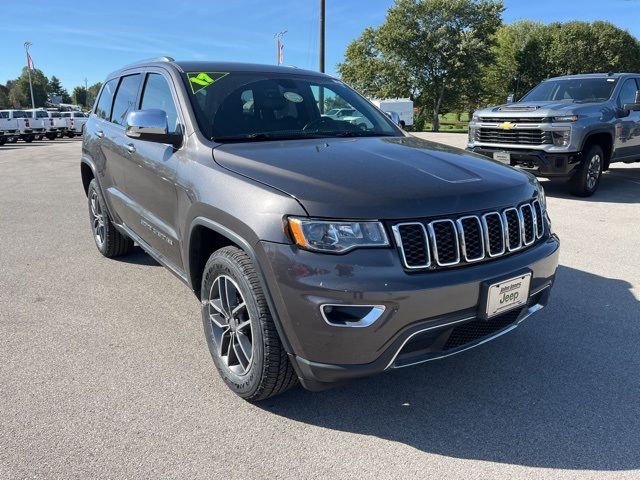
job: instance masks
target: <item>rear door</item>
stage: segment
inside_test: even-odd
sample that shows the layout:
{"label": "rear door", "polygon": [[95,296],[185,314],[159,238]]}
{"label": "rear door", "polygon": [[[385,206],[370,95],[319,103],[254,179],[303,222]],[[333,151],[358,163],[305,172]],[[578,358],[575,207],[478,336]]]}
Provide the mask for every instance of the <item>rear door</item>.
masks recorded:
{"label": "rear door", "polygon": [[[620,159],[640,158],[640,111],[630,111],[627,117],[620,118],[616,127],[615,137],[616,157]],[[636,90],[640,90],[640,84],[637,79],[629,78],[624,81],[618,94],[617,105],[620,110],[626,104],[634,102]]]}
{"label": "rear door", "polygon": [[[109,204],[113,206],[119,218],[117,222],[135,230],[132,226],[139,222],[139,217],[136,213],[136,209],[131,198],[127,192],[126,181],[127,169],[130,168],[129,153],[126,146],[128,142],[125,132],[125,123],[127,114],[135,109],[142,78],[142,73],[133,71],[115,80],[109,89],[115,88],[115,92],[111,97],[112,101],[108,104],[109,96],[105,100],[104,109],[100,101],[96,110],[97,115],[103,117],[99,129],[95,134],[101,136],[99,141],[104,163],[104,169],[108,177],[107,195]],[[104,110],[108,108],[111,113],[107,116]],[[87,128],[87,136],[92,134],[88,130]],[[85,143],[91,140],[86,139]]]}
{"label": "rear door", "polygon": [[[135,220],[131,224],[131,228],[170,263],[174,267],[183,270],[182,259],[180,254],[177,215],[177,196],[175,184],[176,172],[179,160],[173,145],[128,138],[126,144],[128,165],[126,169],[126,191],[135,212]],[[170,77],[161,69],[149,69],[145,75],[138,109],[160,109],[166,113],[169,133],[179,133],[183,131],[182,127],[183,123],[177,107],[178,104],[174,86]]]}

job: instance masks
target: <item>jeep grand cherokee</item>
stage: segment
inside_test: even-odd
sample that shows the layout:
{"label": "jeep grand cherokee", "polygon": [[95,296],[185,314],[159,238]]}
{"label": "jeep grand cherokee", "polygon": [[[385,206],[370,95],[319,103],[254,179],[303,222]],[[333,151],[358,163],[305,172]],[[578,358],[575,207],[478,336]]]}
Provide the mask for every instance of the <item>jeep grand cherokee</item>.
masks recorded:
{"label": "jeep grand cherokee", "polygon": [[[551,231],[542,188],[534,176],[471,153],[408,136],[383,113],[342,82],[323,74],[291,68],[214,62],[178,62],[166,57],[125,67],[107,77],[85,129],[81,163],[82,180],[88,199],[90,225],[98,249],[106,258],[127,254],[136,243],[193,289],[201,304],[204,332],[213,361],[226,384],[241,397],[254,401],[279,394],[299,381],[308,389],[318,390],[358,377],[445,357],[476,346],[509,331],[546,304],[557,268],[559,240]],[[352,108],[363,121],[356,124],[325,115],[332,108]]]}

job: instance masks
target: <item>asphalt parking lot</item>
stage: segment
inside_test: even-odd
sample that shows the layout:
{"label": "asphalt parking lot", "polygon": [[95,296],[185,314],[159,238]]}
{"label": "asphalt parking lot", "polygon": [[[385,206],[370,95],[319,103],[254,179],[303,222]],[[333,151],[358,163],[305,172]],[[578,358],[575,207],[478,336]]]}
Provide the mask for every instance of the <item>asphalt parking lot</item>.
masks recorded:
{"label": "asphalt parking lot", "polygon": [[[0,146],[0,478],[434,478],[487,479],[640,478],[640,164],[613,167],[603,178],[597,195],[586,200],[568,196],[563,185],[544,182],[554,229],[562,239],[561,265],[550,305],[510,334],[465,354],[359,381],[324,393],[309,393],[299,388],[255,406],[235,397],[218,377],[206,347],[197,300],[184,285],[140,250],[117,261],[101,257],[93,244],[79,172],[80,139]],[[464,135],[425,135],[443,142],[464,143]]]}

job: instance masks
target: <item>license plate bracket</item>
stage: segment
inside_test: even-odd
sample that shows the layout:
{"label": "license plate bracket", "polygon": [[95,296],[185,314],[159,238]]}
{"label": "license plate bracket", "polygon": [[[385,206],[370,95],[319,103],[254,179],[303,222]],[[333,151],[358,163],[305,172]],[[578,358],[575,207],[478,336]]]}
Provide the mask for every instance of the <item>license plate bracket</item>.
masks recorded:
{"label": "license plate bracket", "polygon": [[503,151],[495,151],[497,152],[493,152],[493,159],[502,163],[504,163],[508,165],[511,163],[511,155],[509,152]]}
{"label": "license plate bracket", "polygon": [[519,307],[523,307],[527,304],[529,296],[532,273],[529,270],[516,275],[511,275],[502,279],[494,279],[483,283],[481,290],[481,299],[479,311],[479,318],[488,319]]}

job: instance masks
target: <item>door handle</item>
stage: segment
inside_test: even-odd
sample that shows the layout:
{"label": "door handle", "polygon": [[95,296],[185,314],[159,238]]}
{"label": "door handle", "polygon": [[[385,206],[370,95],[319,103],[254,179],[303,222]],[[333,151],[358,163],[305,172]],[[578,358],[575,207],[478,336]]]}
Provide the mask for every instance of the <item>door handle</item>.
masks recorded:
{"label": "door handle", "polygon": [[132,154],[132,152],[133,154],[136,150],[135,146],[131,143],[127,144],[125,146],[128,152]]}
{"label": "door handle", "polygon": [[104,132],[101,130],[97,130],[95,133],[95,135],[99,138],[103,138],[104,136]]}

